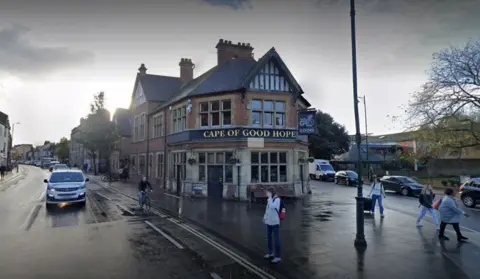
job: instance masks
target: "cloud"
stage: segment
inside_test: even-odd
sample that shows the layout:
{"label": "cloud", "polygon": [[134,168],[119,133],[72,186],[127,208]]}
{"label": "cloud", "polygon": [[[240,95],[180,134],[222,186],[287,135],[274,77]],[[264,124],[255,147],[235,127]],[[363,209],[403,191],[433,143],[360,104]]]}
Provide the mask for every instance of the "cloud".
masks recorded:
{"label": "cloud", "polygon": [[226,6],[231,8],[235,10],[242,9],[247,7],[251,7],[250,4],[250,0],[201,0],[211,5],[218,6]]}
{"label": "cloud", "polygon": [[30,29],[21,25],[13,25],[0,30],[0,72],[4,72],[21,77],[36,77],[45,75],[65,69],[84,65],[93,62],[94,56],[92,52],[86,51],[75,50],[62,46],[45,46],[39,45],[27,39]]}

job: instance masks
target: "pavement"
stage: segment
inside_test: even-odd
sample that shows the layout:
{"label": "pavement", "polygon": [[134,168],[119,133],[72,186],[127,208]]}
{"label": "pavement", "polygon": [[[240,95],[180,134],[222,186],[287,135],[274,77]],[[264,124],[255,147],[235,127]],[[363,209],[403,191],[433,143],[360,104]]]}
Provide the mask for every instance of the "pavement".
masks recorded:
{"label": "pavement", "polygon": [[0,179],[0,192],[5,190],[9,187],[16,184],[17,183],[28,175],[28,169],[23,166],[19,166],[19,172],[17,172],[15,168],[12,172],[8,172],[6,176],[2,179]]}
{"label": "pavement", "polygon": [[[171,216],[186,224],[194,226],[205,234],[247,258],[253,264],[277,278],[403,278],[480,278],[480,271],[475,268],[480,254],[480,234],[474,229],[464,228],[462,232],[472,240],[468,243],[457,245],[453,231],[446,231],[452,240],[447,242],[439,242],[430,217],[426,217],[423,228],[418,229],[414,226],[418,209],[418,200],[389,194],[385,201],[386,211],[386,219],[365,217],[365,236],[369,247],[363,251],[356,250],[353,246],[356,230],[355,213],[355,202],[356,188],[313,181],[312,186],[312,195],[303,200],[296,200],[287,201],[287,219],[283,221],[281,230],[282,248],[282,264],[273,266],[261,258],[266,252],[266,241],[265,230],[262,220],[265,205],[242,202],[222,201],[176,197],[157,188],[151,195],[152,205],[161,214]],[[131,200],[130,206],[134,207],[137,194],[137,185],[122,182],[102,183],[98,177],[90,177],[99,185],[105,188],[106,192],[115,193]],[[478,221],[477,214],[466,220]]]}

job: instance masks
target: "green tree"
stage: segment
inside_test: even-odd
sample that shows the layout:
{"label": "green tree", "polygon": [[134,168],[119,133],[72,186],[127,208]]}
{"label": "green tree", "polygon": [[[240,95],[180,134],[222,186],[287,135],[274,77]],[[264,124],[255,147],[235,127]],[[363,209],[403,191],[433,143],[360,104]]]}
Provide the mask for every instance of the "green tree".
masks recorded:
{"label": "green tree", "polygon": [[56,148],[55,153],[58,159],[62,162],[66,161],[69,157],[69,141],[67,138],[63,137],[64,138],[61,138],[59,142],[56,146]]}
{"label": "green tree", "polygon": [[459,151],[466,148],[480,145],[480,77],[479,73],[480,65],[480,41],[470,41],[462,48],[451,47],[433,55],[433,63],[429,73],[429,78],[420,91],[414,93],[408,107],[407,111],[412,128],[419,129],[421,138],[433,146],[435,153],[442,150]]}
{"label": "green tree", "polygon": [[317,110],[315,120],[316,118],[317,134],[309,136],[309,147],[310,155],[318,159],[332,159],[334,155],[342,154],[349,151],[350,139],[346,131],[345,127],[335,122],[333,118],[327,113]]}
{"label": "green tree", "polygon": [[79,127],[79,141],[88,152],[88,156],[92,159],[93,167],[95,175],[97,174],[97,159],[105,159],[108,165],[110,156],[113,151],[115,143],[117,143],[119,136],[115,124],[110,121],[110,114],[105,107],[105,96],[104,91],[94,95],[94,100],[90,106],[90,112],[86,118],[84,124]]}

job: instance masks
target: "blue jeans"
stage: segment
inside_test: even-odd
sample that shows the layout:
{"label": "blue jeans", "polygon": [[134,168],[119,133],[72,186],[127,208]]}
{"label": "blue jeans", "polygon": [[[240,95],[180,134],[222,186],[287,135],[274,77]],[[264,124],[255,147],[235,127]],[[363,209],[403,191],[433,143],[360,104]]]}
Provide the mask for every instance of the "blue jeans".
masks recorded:
{"label": "blue jeans", "polygon": [[[276,257],[280,258],[280,254],[281,250],[280,240],[279,229],[280,225],[267,225],[267,236],[268,250],[268,254],[273,255],[273,253]],[[273,239],[275,247],[275,255],[273,252],[272,237],[272,232],[273,234]]]}
{"label": "blue jeans", "polygon": [[139,191],[139,206],[142,207],[145,200],[146,194],[145,192]]}
{"label": "blue jeans", "polygon": [[383,216],[384,210],[383,204],[382,200],[383,200],[381,195],[372,195],[372,211],[374,214],[375,210],[376,202],[378,199],[379,210],[380,208],[380,214],[382,214]]}

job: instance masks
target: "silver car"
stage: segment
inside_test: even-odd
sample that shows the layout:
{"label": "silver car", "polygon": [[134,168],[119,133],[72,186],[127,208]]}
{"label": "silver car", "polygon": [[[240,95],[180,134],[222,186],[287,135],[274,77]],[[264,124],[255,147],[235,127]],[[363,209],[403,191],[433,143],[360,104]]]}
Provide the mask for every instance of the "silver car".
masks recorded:
{"label": "silver car", "polygon": [[53,171],[49,179],[45,179],[44,181],[47,185],[46,194],[46,205],[47,209],[51,209],[52,206],[63,203],[77,203],[84,207],[86,200],[86,183],[90,178],[86,178],[80,170],[74,170],[68,169],[66,170],[61,170]]}

